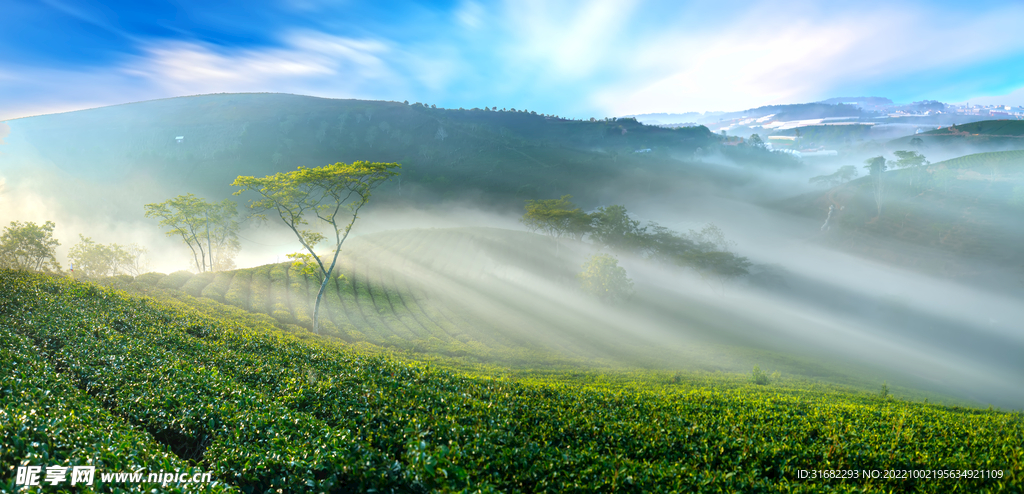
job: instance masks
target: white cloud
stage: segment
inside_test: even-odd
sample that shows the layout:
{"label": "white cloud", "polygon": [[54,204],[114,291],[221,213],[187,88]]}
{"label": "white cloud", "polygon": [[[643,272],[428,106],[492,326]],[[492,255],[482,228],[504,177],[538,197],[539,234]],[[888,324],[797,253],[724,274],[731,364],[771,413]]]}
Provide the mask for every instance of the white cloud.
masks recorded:
{"label": "white cloud", "polygon": [[[740,109],[772,103],[807,101],[832,96],[834,91],[847,88],[884,86],[888,81],[933,70],[949,70],[1024,50],[1024,37],[1016,34],[1015,21],[1024,17],[1024,6],[1014,5],[970,12],[950,12],[927,5],[894,6],[884,3],[859,3],[852,7],[791,3],[763,3],[721,10],[713,15],[693,13],[694,6],[628,2],[597,2],[567,5],[521,1],[505,4],[505,65],[526,70],[549,91],[554,87],[590,99],[581,105],[615,114],[666,111]],[[922,88],[934,87],[938,81],[921,81]],[[1011,34],[989,37],[994,32]]]}
{"label": "white cloud", "polygon": [[533,0],[511,2],[506,5],[505,18],[505,32],[511,35],[505,42],[504,54],[506,61],[514,67],[532,67],[536,73],[545,74],[545,79],[586,80],[614,59],[623,56],[622,48],[630,36],[625,32],[630,16],[637,4],[636,0],[601,0],[568,4]]}
{"label": "white cloud", "polygon": [[[1017,6],[967,19],[939,15],[917,9],[874,8],[802,17],[791,11],[755,9],[737,21],[709,30],[671,29],[660,35],[637,40],[638,57],[623,62],[628,72],[640,75],[609,86],[598,92],[594,102],[618,114],[676,110],[742,109],[772,103],[807,101],[830,96],[838,88],[877,84],[930,70],[946,69],[1020,51],[1024,46],[1024,37],[984,37],[981,32],[1012,32],[1014,20],[1024,16],[1024,10]],[[936,81],[922,81],[922,86],[934,85]]]}
{"label": "white cloud", "polygon": [[[1024,37],[1014,23],[1024,17],[1022,3],[956,11],[923,4],[895,6],[868,2],[840,6],[801,2],[744,4],[709,7],[696,3],[600,0],[589,2],[548,2],[540,0],[510,0],[498,5],[461,0],[438,25],[395,39],[347,37],[307,30],[284,32],[277,47],[233,48],[193,41],[137,41],[142,54],[125,58],[116,67],[68,68],[18,67],[0,63],[0,118],[38,112],[39,108],[67,109],[172,96],[216,92],[274,91],[349,98],[431,100],[453,106],[492,105],[529,108],[572,116],[603,116],[667,111],[736,110],[773,103],[802,102],[872,89],[879,96],[893,96],[885,91],[895,80],[912,81],[916,75],[943,71],[954,76],[949,84],[923,76],[915,89],[925,95],[948,94],[949,100],[977,96],[949,88],[953,83],[982,88],[966,68],[1024,52]],[[302,10],[320,5],[319,0],[298,0],[292,7]]]}
{"label": "white cloud", "polygon": [[332,78],[338,87],[354,88],[388,79],[393,73],[379,55],[389,52],[388,46],[378,41],[353,39],[317,33],[304,32],[287,36],[283,48],[229,50],[193,42],[175,42],[150,46],[145,49],[145,55],[123,68],[123,73],[144,78],[155,84],[180,93],[191,94],[204,92],[261,91],[311,85]]}

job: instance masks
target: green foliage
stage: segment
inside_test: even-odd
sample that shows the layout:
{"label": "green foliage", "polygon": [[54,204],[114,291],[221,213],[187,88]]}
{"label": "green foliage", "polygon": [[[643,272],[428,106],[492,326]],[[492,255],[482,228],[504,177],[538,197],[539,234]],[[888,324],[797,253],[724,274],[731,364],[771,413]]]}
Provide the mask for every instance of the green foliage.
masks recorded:
{"label": "green foliage", "polygon": [[[258,178],[250,176],[240,176],[231,184],[241,188],[236,195],[246,191],[256,192],[261,197],[249,203],[254,215],[266,221],[268,212],[277,215],[296,235],[306,252],[298,257],[291,256],[304,274],[312,271],[318,274],[321,281],[313,311],[312,325],[315,332],[319,331],[319,310],[321,300],[332,274],[343,244],[356,220],[360,209],[368,203],[373,190],[386,181],[397,175],[401,165],[396,163],[372,163],[364,161],[358,161],[351,164],[341,163],[314,168],[298,167],[295,171]],[[304,230],[300,228],[307,225],[309,216],[315,216],[324,227],[329,226],[334,236],[331,262],[327,266],[315,252],[314,246],[326,237],[314,230]]]}
{"label": "green foliage", "polygon": [[943,168],[973,170],[985,174],[995,173],[1002,169],[1009,170],[1020,167],[1024,162],[1024,150],[1014,150],[1012,151],[1007,151],[976,153],[955,158],[943,161],[933,164],[928,168],[932,169]]}
{"label": "green foliage", "polygon": [[70,249],[68,256],[72,269],[77,273],[86,277],[94,278],[124,274],[134,276],[141,275],[147,263],[142,259],[148,250],[134,243],[126,246],[115,244],[106,245],[98,244],[90,238],[80,234],[80,242]]}
{"label": "green foliage", "polygon": [[649,258],[691,268],[703,278],[715,277],[725,279],[746,275],[751,262],[728,251],[732,244],[726,240],[722,230],[713,224],[708,224],[698,232],[692,230],[685,236],[652,222],[642,228],[639,221],[631,219],[624,206],[616,205],[600,208],[593,214],[594,222],[591,237],[597,244],[617,252],[644,255]]}
{"label": "green foliage", "polygon": [[180,288],[192,278],[194,274],[188,271],[176,271],[159,280],[158,282],[158,286],[164,288]]}
{"label": "green foliage", "polygon": [[892,153],[897,157],[897,160],[891,164],[898,168],[916,167],[928,165],[927,161],[924,156],[919,153],[912,151],[901,151],[903,150]]}
{"label": "green foliage", "polygon": [[770,381],[768,374],[760,369],[758,365],[753,367],[751,375],[751,380],[754,384],[759,385],[769,385]]}
{"label": "green foliage", "polygon": [[171,228],[165,234],[170,237],[179,236],[192,252],[196,270],[200,272],[231,269],[235,266],[233,260],[239,248],[237,233],[239,226],[237,219],[237,204],[227,199],[218,203],[210,203],[190,193],[173,198],[161,203],[145,204],[145,217],[160,219],[160,225]]}
{"label": "green foliage", "polygon": [[572,195],[564,195],[560,199],[544,200],[526,200],[526,212],[520,220],[530,231],[539,231],[556,238],[567,236],[579,240],[591,230],[591,217],[570,201]]}
{"label": "green foliage", "polygon": [[61,268],[55,257],[55,249],[61,243],[53,238],[54,222],[48,221],[41,225],[31,222],[24,222],[12,221],[0,235],[0,268],[47,272],[52,273],[60,272]]}
{"label": "green foliage", "polygon": [[627,277],[625,269],[619,266],[616,258],[607,254],[596,254],[589,257],[582,267],[582,271],[578,275],[581,288],[586,292],[603,300],[612,302],[626,300],[633,295],[633,282]]}
{"label": "green foliage", "polygon": [[[0,270],[0,369],[6,377],[0,391],[5,398],[0,420],[4,490],[12,490],[13,467],[20,464],[93,464],[106,471],[195,469],[214,473],[213,491],[276,492],[542,492],[1018,492],[1024,487],[1024,420],[1019,414],[938,406],[816,388],[755,385],[746,378],[680,379],[678,384],[634,381],[635,376],[605,374],[609,383],[587,382],[567,373],[538,377],[476,376],[316,342],[304,342],[281,332],[263,318],[192,299],[153,301],[77,282]],[[1001,469],[1002,478],[942,479],[800,479],[798,471],[829,469],[869,470]]]}
{"label": "green foliage", "polygon": [[591,239],[599,245],[617,252],[637,252],[644,249],[646,228],[640,226],[640,222],[631,218],[623,205],[612,205],[607,207],[601,207],[592,215],[593,219]]}

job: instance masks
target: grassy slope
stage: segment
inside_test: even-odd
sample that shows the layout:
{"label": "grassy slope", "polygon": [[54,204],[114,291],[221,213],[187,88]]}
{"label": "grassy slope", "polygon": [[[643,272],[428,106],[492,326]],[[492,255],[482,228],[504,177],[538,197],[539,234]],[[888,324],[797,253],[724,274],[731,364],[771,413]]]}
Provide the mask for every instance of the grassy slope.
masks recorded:
{"label": "grassy slope", "polygon": [[916,138],[922,141],[922,149],[927,155],[929,151],[935,153],[958,152],[958,154],[977,153],[983,151],[1011,150],[1024,148],[1024,121],[1014,120],[984,120],[937,129],[896,139],[886,144],[888,149],[914,149],[909,141]]}
{"label": "grassy slope", "polygon": [[[863,376],[830,363],[754,345],[744,337],[724,331],[733,323],[743,325],[690,301],[669,298],[642,287],[633,304],[622,309],[675,321],[663,327],[686,326],[675,330],[690,343],[682,345],[636,341],[631,325],[621,326],[594,316],[591,309],[570,302],[576,273],[589,249],[584,245],[566,241],[558,248],[550,238],[531,233],[490,228],[459,228],[392,231],[367,236],[349,245],[338,264],[344,278],[329,282],[323,304],[322,335],[367,348],[386,347],[420,359],[440,358],[463,365],[502,365],[519,369],[641,366],[645,368],[745,372],[756,362],[773,370],[873,388],[884,378]],[[180,273],[165,277],[153,273],[131,281],[130,276],[103,282],[139,294],[167,297],[178,291],[197,297],[201,296],[274,318],[283,329],[299,334],[312,329],[310,302],[318,289],[317,281],[286,263],[212,275]],[[546,292],[531,289],[545,284],[544,280],[561,280],[553,286],[563,296],[552,302]],[[652,320],[632,324],[659,325]]]}
{"label": "grassy slope", "polygon": [[[822,348],[801,346],[777,332],[781,329],[750,320],[734,310],[717,308],[692,294],[667,293],[638,281],[635,298],[610,310],[575,292],[575,276],[589,247],[564,241],[558,252],[550,237],[489,227],[391,231],[366,236],[348,245],[338,267],[345,277],[328,284],[322,311],[321,335],[364,349],[387,348],[419,361],[436,361],[466,369],[501,367],[521,372],[643,368],[672,373],[678,370],[723,373],[747,373],[755,364],[771,372],[874,391],[885,380],[900,397],[963,404],[945,391],[906,374],[878,368]],[[285,263],[213,275],[155,274],[104,280],[107,285],[158,298],[204,297],[262,315],[282,330],[301,336],[311,330],[310,306],[318,286]]]}
{"label": "grassy slope", "polygon": [[[68,280],[4,271],[0,272],[1,365],[40,378],[5,381],[0,428],[4,444],[4,465],[35,461],[44,450],[49,464],[78,464],[87,458],[108,472],[121,457],[150,470],[184,462],[212,472],[223,488],[343,491],[375,488],[381,491],[588,492],[851,492],[860,489],[900,492],[1004,492],[1022,488],[1024,421],[1020,415],[910,403],[790,380],[762,387],[734,378],[683,373],[670,380],[651,373],[547,376],[521,380],[498,375],[473,376],[404,362],[322,342],[303,342],[279,333],[264,319],[211,302],[142,300]],[[1002,469],[1002,480],[799,480],[798,469],[938,469],[942,468]],[[98,410],[99,423],[82,423],[83,433],[68,437],[57,426],[72,419],[69,410],[40,395],[46,391],[75,395],[78,410]],[[109,427],[140,436],[137,441],[117,442],[100,454],[93,436]],[[35,443],[24,442],[25,423],[32,425]],[[11,489],[11,470],[1,480]],[[170,450],[178,459],[162,460]]]}

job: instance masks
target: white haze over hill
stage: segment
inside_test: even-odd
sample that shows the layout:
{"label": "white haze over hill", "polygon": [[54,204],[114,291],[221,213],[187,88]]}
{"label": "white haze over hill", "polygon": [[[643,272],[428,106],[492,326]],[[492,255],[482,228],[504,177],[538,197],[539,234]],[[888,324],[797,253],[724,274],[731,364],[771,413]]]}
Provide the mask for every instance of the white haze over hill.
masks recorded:
{"label": "white haze over hill", "polygon": [[[1024,306],[1020,299],[906,271],[820,247],[791,236],[795,232],[814,230],[817,226],[788,219],[754,207],[735,203],[730,210],[720,204],[711,211],[694,211],[665,218],[682,222],[716,220],[739,242],[736,251],[783,273],[783,288],[704,281],[686,270],[620,255],[620,259],[638,289],[635,299],[626,305],[604,304],[573,289],[574,281],[496,256],[479,240],[471,251],[450,248],[458,243],[423,244],[410,253],[394,246],[396,237],[368,235],[351,243],[350,252],[378,265],[472,313],[477,320],[501,334],[577,356],[591,355],[631,363],[743,372],[753,365],[799,375],[817,367],[831,380],[848,373],[856,377],[955,396],[967,400],[1016,408],[1024,406],[1024,381],[1019,380],[1023,364],[1016,358],[1024,348],[1024,335],[1008,321],[1024,320]],[[570,269],[598,250],[594,245],[563,240],[558,256]],[[534,243],[523,243],[521,249],[536,251]],[[791,365],[785,354],[806,364]],[[455,232],[450,235],[485,235]]]}
{"label": "white haze over hill", "polygon": [[[599,303],[574,289],[574,279],[534,270],[479,247],[472,257],[459,252],[434,249],[415,258],[375,242],[392,231],[435,228],[482,227],[522,231],[517,212],[487,213],[469,201],[440,202],[431,207],[404,209],[376,202],[361,215],[345,255],[359,254],[441,296],[471,312],[479,323],[524,343],[584,357],[591,355],[648,365],[747,372],[752,365],[815,377],[809,369],[819,369],[824,379],[882,382],[1005,407],[1024,408],[1024,334],[1016,321],[1024,321],[1024,295],[1003,281],[986,288],[933,277],[832,249],[819,242],[821,220],[799,219],[752,204],[750,199],[771,200],[810,190],[806,178],[836,164],[782,172],[753,171],[712,163],[753,177],[744,187],[698,194],[683,186],[669,194],[624,196],[611,184],[601,191],[602,205],[623,204],[638,218],[684,231],[710,222],[720,226],[736,245],[734,250],[757,264],[754,271],[769,269],[780,276],[781,286],[767,287],[748,282],[709,284],[685,270],[622,256],[620,261],[636,284],[637,295],[631,303],[618,306]],[[58,260],[67,268],[66,253],[82,234],[102,243],[137,243],[149,249],[150,270],[168,272],[191,267],[188,250],[177,240],[165,236],[155,220],[143,218],[143,205],[185,193],[144,177],[125,182],[98,183],[64,173],[12,136],[0,151],[0,225],[13,220],[57,223]],[[281,261],[300,248],[291,233],[277,223],[262,225],[246,222],[241,232],[242,249],[235,262],[241,268]],[[578,270],[584,258],[598,249],[591,244],[565,242],[559,251],[568,270]],[[930,250],[893,241],[886,248],[912,256],[940,255]],[[787,364],[787,354],[806,364]]]}

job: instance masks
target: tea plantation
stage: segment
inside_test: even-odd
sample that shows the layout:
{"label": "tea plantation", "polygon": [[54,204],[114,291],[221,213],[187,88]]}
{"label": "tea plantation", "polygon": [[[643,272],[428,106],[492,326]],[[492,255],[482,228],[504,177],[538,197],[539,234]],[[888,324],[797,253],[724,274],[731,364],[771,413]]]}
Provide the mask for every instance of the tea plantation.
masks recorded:
{"label": "tea plantation", "polygon": [[[682,375],[671,381],[644,374],[612,374],[589,381],[568,373],[514,379],[497,372],[468,374],[313,338],[281,333],[270,319],[211,302],[136,297],[87,283],[11,271],[0,271],[0,363],[5,377],[0,392],[1,489],[13,492],[17,465],[95,465],[101,471],[187,470],[212,472],[213,484],[195,484],[208,491],[282,492],[1020,492],[1024,487],[1024,418],[1018,413],[942,407],[829,388],[756,385],[742,378]],[[886,479],[889,472],[938,469],[999,471],[995,478]],[[879,479],[802,479],[800,470],[880,471]],[[96,483],[95,491],[111,492],[126,486]],[[147,491],[161,487],[143,483],[128,488]]]}

